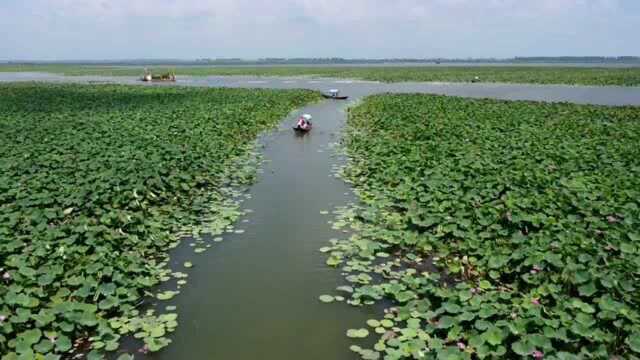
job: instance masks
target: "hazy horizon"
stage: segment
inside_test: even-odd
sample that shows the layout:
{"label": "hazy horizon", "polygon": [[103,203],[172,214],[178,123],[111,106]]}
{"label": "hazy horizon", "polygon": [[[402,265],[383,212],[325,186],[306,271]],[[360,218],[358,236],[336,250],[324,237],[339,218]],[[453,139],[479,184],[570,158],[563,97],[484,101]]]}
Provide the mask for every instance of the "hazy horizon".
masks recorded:
{"label": "hazy horizon", "polygon": [[[32,63],[36,64],[41,63],[80,63],[78,64],[105,63],[150,62],[169,62],[173,61],[177,62],[194,63],[201,62],[205,65],[207,61],[234,61],[251,63],[254,62],[273,62],[277,60],[291,61],[296,60],[317,60],[321,63],[330,63],[329,61],[333,59],[340,59],[348,63],[386,61],[401,63],[404,60],[418,63],[422,61],[426,62],[439,61],[456,63],[473,62],[506,62],[518,60],[526,62],[529,61],[535,62],[546,59],[551,61],[560,59],[580,61],[592,58],[603,58],[609,61],[619,61],[624,62],[625,58],[629,58],[634,62],[640,61],[640,56],[636,55],[577,55],[567,56],[562,55],[558,56],[541,56],[500,58],[496,57],[478,58],[462,57],[464,58],[357,58],[325,57],[310,58],[306,57],[297,57],[293,58],[281,57],[236,58],[232,57],[206,58],[121,58],[99,59],[84,59],[80,58],[70,59],[49,60],[45,59],[6,59],[0,58],[0,63],[5,63],[9,62],[18,64],[23,63]],[[334,64],[341,64],[339,61]]]}
{"label": "hazy horizon", "polygon": [[635,39],[640,19],[640,2],[635,0],[401,0],[394,2],[375,0],[354,0],[347,2],[336,0],[275,0],[260,2],[245,0],[111,0],[4,0],[0,5],[0,14],[4,15],[0,31],[8,36],[0,44],[0,60],[29,60],[33,61],[159,59],[191,60],[202,58],[233,58],[254,59],[270,57],[299,58],[324,58],[333,57],[377,59],[386,58],[512,58],[516,56],[634,56],[640,55],[640,43]]}

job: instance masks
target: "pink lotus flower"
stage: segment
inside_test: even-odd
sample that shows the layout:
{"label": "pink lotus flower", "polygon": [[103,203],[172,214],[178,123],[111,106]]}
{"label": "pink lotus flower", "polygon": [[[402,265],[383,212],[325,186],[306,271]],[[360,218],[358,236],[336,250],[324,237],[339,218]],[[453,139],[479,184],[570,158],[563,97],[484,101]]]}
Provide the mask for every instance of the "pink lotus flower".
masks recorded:
{"label": "pink lotus flower", "polygon": [[543,352],[539,351],[540,350],[535,350],[534,352],[533,350],[532,356],[536,359],[542,359],[544,356]]}
{"label": "pink lotus flower", "polygon": [[5,315],[0,315],[0,326],[7,318]]}
{"label": "pink lotus flower", "polygon": [[11,274],[10,276],[9,272],[5,272],[3,275],[3,279],[5,280],[9,280],[11,278]]}
{"label": "pink lotus flower", "polygon": [[143,347],[138,350],[138,352],[142,353],[143,354],[147,354],[149,351],[148,345],[146,343]]}
{"label": "pink lotus flower", "polygon": [[462,342],[458,342],[457,345],[460,350],[464,350],[466,347],[466,345]]}
{"label": "pink lotus flower", "polygon": [[534,297],[531,301],[532,304],[538,306],[536,305],[540,305],[539,299],[535,298]]}

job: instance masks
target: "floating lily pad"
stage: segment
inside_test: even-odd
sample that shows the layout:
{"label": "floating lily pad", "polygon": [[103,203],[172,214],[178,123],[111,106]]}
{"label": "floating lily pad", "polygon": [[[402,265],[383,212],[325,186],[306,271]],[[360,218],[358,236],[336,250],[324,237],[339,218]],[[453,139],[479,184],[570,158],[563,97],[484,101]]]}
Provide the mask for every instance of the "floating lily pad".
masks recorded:
{"label": "floating lily pad", "polygon": [[352,293],[354,291],[353,287],[349,286],[340,286],[336,288],[339,291],[347,292],[348,293]]}
{"label": "floating lily pad", "polygon": [[380,326],[380,322],[379,321],[374,319],[369,319],[371,320],[367,320],[367,325],[368,325],[375,328]]}
{"label": "floating lily pad", "polygon": [[386,328],[391,328],[394,324],[391,320],[387,319],[384,319],[380,321],[380,325],[381,325]]}
{"label": "floating lily pad", "polygon": [[351,329],[347,330],[347,336],[351,338],[364,338],[368,336],[369,335],[369,331],[366,329],[360,328],[362,329]]}
{"label": "floating lily pad", "polygon": [[336,299],[333,296],[329,295],[321,295],[320,297],[319,295],[319,300],[325,303],[330,303],[334,301]]}
{"label": "floating lily pad", "polygon": [[174,296],[178,294],[178,292],[172,291],[165,291],[157,294],[156,297],[158,300],[169,300],[173,298]]}

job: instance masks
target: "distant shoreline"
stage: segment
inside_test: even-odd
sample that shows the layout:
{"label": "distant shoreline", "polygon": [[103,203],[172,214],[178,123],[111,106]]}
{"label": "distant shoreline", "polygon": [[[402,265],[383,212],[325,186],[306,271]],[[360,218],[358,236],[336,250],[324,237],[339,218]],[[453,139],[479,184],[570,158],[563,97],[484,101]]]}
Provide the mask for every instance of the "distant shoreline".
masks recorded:
{"label": "distant shoreline", "polygon": [[90,65],[113,66],[139,66],[143,65],[156,66],[162,65],[183,66],[314,66],[409,66],[454,65],[476,66],[489,65],[522,66],[607,66],[615,65],[622,66],[640,66],[640,57],[634,56],[621,56],[619,57],[519,57],[502,59],[486,58],[452,59],[440,58],[418,59],[405,58],[389,59],[355,59],[333,58],[275,58],[253,59],[228,58],[214,59],[130,59],[108,60],[70,60],[50,61],[28,60],[8,60],[0,61],[0,64],[11,65]]}
{"label": "distant shoreline", "polygon": [[17,73],[32,72],[49,73],[70,76],[92,75],[97,76],[124,76],[141,77],[146,68],[154,74],[173,73],[177,76],[230,76],[234,75],[271,77],[276,76],[310,76],[318,78],[333,78],[377,81],[390,83],[401,82],[509,83],[532,84],[551,84],[605,86],[640,86],[640,65],[631,65],[609,64],[597,66],[593,64],[550,64],[546,65],[532,64],[466,64],[414,65],[399,64],[369,64],[349,65],[335,64],[323,65],[319,64],[305,65],[242,65],[238,66],[218,65],[188,65],[184,64],[160,65],[66,65],[62,64],[50,65],[0,65],[0,72],[13,72]]}

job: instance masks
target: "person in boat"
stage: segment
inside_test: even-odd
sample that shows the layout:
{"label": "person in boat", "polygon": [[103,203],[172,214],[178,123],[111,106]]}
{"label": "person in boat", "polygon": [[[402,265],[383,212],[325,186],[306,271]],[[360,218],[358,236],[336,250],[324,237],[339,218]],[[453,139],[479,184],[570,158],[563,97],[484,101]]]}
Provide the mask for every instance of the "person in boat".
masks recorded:
{"label": "person in boat", "polygon": [[334,98],[336,98],[339,94],[339,90],[337,89],[330,89],[329,92],[330,96]]}
{"label": "person in boat", "polygon": [[296,127],[300,129],[305,131],[310,130],[311,126],[312,128],[312,124],[311,122],[312,116],[308,114],[303,114],[298,120]]}
{"label": "person in boat", "polygon": [[143,81],[151,81],[152,79],[152,75],[146,67],[144,69]]}

